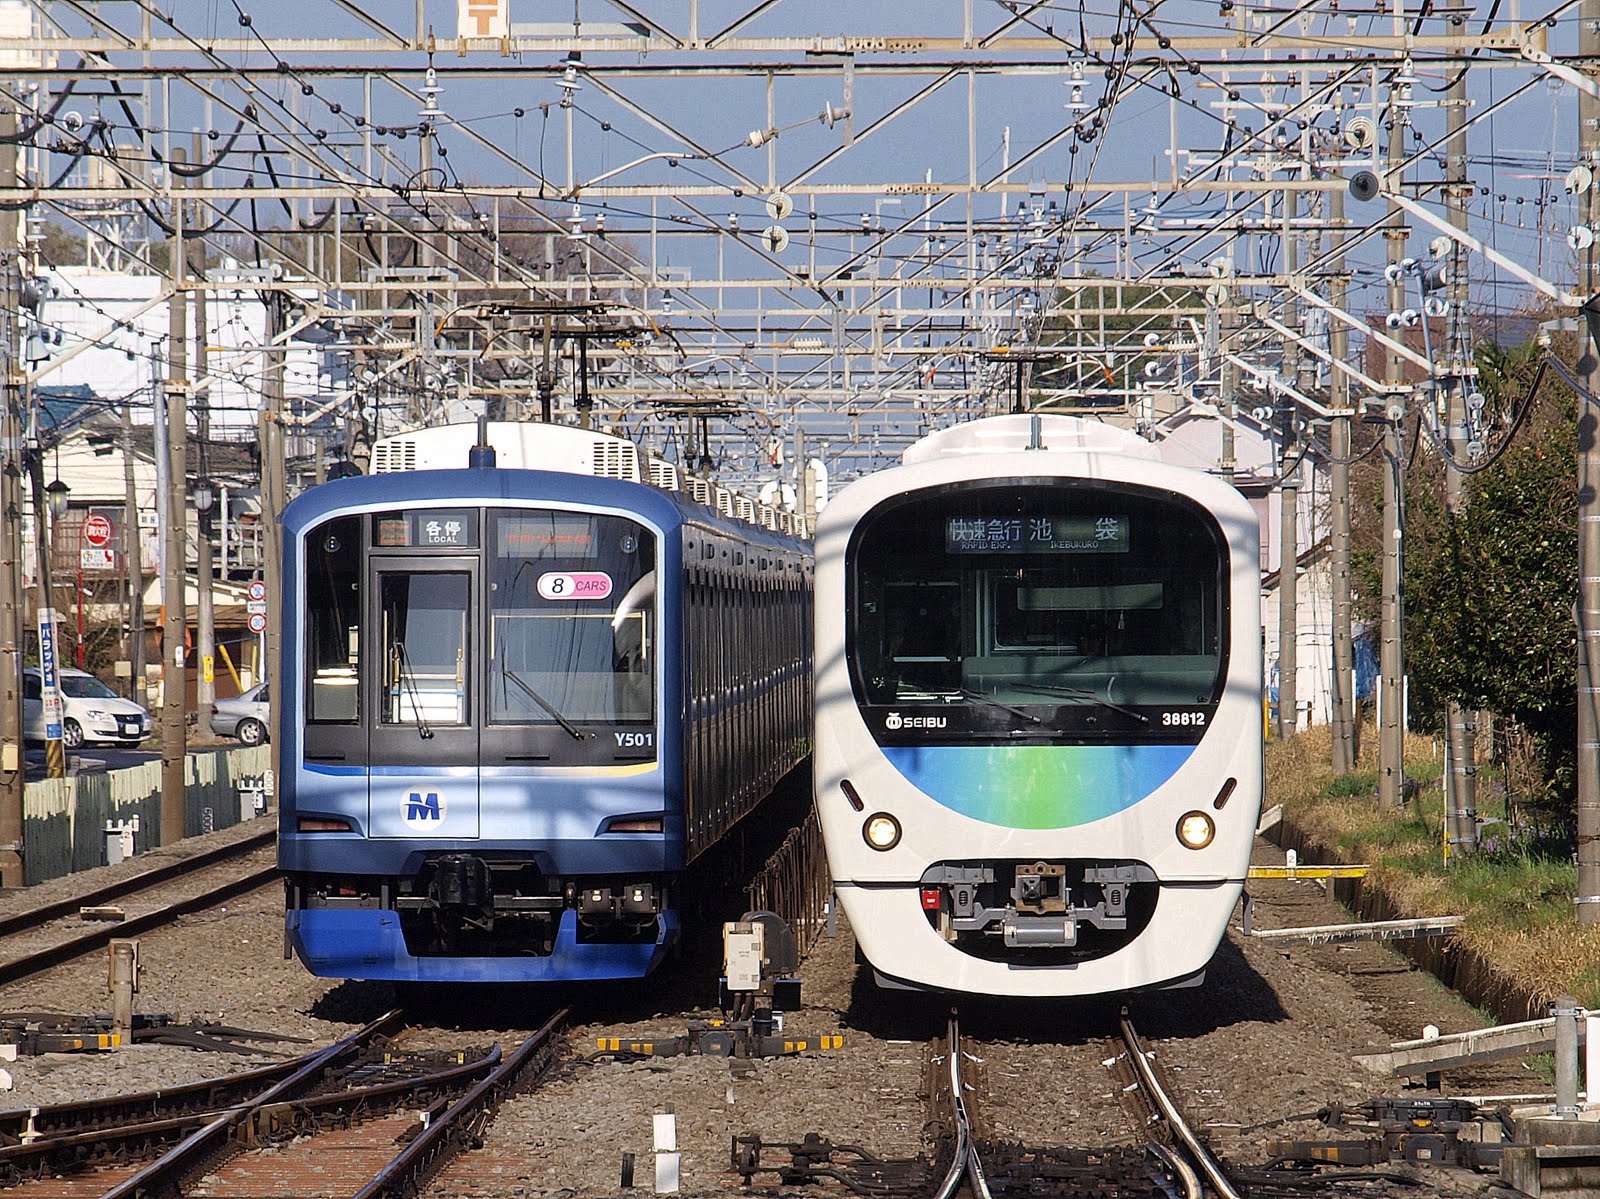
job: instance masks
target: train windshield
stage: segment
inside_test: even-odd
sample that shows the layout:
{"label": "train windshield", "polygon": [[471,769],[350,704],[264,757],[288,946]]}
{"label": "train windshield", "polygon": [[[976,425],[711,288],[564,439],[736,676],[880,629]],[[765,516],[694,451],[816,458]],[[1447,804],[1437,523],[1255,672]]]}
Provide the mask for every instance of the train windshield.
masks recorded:
{"label": "train windshield", "polygon": [[950,486],[883,508],[865,518],[851,542],[850,663],[858,702],[887,709],[870,725],[882,733],[910,727],[939,737],[1148,734],[1197,727],[1185,712],[1203,712],[1217,701],[1226,657],[1226,548],[1216,523],[1191,501],[1132,486],[1085,485],[1073,480],[1034,480],[1006,485]]}
{"label": "train windshield", "polygon": [[624,517],[546,510],[507,510],[493,514],[491,525],[488,717],[490,724],[548,724],[649,722],[653,720],[656,566],[654,537],[640,525]]}

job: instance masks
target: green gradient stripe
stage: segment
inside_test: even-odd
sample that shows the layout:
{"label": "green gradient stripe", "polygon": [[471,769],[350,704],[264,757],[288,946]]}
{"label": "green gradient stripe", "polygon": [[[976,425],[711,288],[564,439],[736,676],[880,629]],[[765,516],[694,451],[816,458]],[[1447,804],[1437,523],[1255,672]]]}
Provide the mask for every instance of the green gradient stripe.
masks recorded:
{"label": "green gradient stripe", "polygon": [[1174,776],[1195,750],[1193,745],[1143,745],[1135,746],[885,746],[881,752],[907,781],[942,806],[988,824],[1017,829],[1049,829],[1079,826],[1111,816],[1136,804]]}

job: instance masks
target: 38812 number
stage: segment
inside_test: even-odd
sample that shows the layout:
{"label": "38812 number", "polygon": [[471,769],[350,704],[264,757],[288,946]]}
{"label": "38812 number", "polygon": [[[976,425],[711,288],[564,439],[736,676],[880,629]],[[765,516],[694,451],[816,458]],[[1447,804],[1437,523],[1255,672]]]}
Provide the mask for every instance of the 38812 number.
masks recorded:
{"label": "38812 number", "polygon": [[1169,727],[1187,727],[1204,726],[1206,722],[1206,713],[1191,711],[1167,711],[1162,714],[1162,725]]}

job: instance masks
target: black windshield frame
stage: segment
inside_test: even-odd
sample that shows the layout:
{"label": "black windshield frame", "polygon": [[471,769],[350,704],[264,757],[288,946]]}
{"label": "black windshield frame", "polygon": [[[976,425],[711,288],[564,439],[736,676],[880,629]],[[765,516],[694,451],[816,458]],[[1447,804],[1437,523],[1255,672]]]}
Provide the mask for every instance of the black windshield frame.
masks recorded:
{"label": "black windshield frame", "polygon": [[[924,489],[888,500],[859,519],[847,547],[846,654],[854,697],[879,742],[1113,743],[1199,740],[1221,696],[1229,662],[1230,552],[1218,521],[1193,499],[1155,488],[1076,478],[1040,477],[971,481]],[[1089,545],[1098,521],[1108,545]]]}

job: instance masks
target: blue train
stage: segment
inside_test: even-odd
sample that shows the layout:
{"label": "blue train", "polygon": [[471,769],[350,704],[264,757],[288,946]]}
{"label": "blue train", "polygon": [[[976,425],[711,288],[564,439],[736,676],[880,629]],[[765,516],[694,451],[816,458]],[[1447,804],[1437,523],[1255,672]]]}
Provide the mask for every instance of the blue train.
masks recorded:
{"label": "blue train", "polygon": [[[658,965],[680,931],[675,901],[685,874],[809,752],[811,557],[798,520],[647,458],[630,442],[572,427],[501,424],[447,426],[387,439],[376,447],[373,473],[312,488],[285,509],[279,864],[286,881],[288,946],[315,975],[426,982],[599,980],[644,976]],[[495,448],[497,465],[465,466],[479,437]]]}

